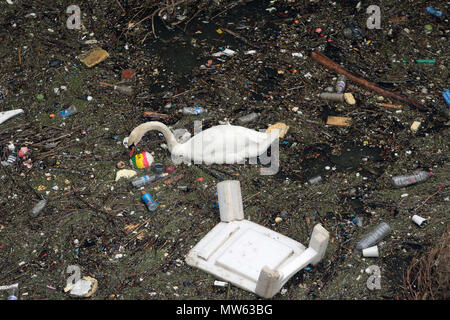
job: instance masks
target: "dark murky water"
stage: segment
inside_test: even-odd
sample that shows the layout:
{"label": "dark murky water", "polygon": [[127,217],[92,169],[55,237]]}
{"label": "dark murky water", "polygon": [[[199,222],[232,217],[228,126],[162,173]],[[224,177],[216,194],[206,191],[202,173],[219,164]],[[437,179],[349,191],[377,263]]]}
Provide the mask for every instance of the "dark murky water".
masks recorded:
{"label": "dark murky water", "polygon": [[[313,177],[320,175],[323,177],[334,171],[339,172],[353,172],[368,167],[375,162],[379,162],[383,160],[379,149],[365,146],[355,145],[348,143],[343,146],[343,147],[339,154],[332,154],[332,150],[330,146],[323,144],[315,145],[305,149],[301,157],[303,160],[301,163],[302,176],[305,181]],[[366,171],[365,170],[364,175],[378,175],[382,173],[377,168],[376,170]]]}
{"label": "dark murky water", "polygon": [[[154,54],[161,58],[165,70],[160,70],[162,75],[159,79],[164,86],[162,89],[160,83],[151,89],[160,92],[166,90],[167,85],[187,88],[191,82],[195,80],[195,75],[200,66],[207,61],[199,57],[203,50],[207,50],[211,53],[216,52],[223,48],[228,47],[233,50],[246,46],[242,41],[226,32],[220,34],[216,31],[221,28],[229,28],[240,34],[244,35],[252,29],[252,25],[257,21],[278,18],[265,10],[268,6],[269,1],[254,1],[240,4],[218,16],[206,17],[201,15],[188,23],[186,27],[185,22],[173,27],[171,27],[156,16],[154,21],[155,31],[158,38],[151,34],[146,41],[145,46]],[[169,84],[167,80],[167,75],[171,75],[176,83]],[[150,19],[147,24],[148,31],[152,32],[152,23]],[[273,85],[271,77],[266,85]]]}

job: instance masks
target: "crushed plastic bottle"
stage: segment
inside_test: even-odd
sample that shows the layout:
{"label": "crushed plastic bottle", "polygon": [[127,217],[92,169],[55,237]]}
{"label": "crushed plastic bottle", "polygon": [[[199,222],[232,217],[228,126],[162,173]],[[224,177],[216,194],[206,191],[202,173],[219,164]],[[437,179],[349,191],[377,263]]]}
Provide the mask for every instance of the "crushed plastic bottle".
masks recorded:
{"label": "crushed plastic bottle", "polygon": [[182,113],[188,115],[197,115],[206,112],[206,110],[204,108],[196,106],[197,107],[185,107],[182,109]]}
{"label": "crushed plastic bottle", "polygon": [[49,67],[52,68],[56,68],[62,65],[63,63],[64,62],[58,59],[53,59],[49,61]]}
{"label": "crushed plastic bottle", "polygon": [[322,178],[319,174],[319,176],[316,176],[308,180],[308,182],[311,186],[312,185],[319,183],[321,180],[322,182]]}
{"label": "crushed plastic bottle", "polygon": [[447,104],[450,105],[450,93],[449,89],[445,89],[443,93],[442,94],[443,97]]}
{"label": "crushed plastic bottle", "polygon": [[362,37],[362,31],[359,27],[352,23],[349,23],[347,29],[346,27],[343,31],[344,36],[349,39],[355,39],[353,38],[361,39]]}
{"label": "crushed plastic bottle", "polygon": [[150,175],[146,175],[132,181],[132,185],[137,188],[141,187],[155,181],[168,175],[168,173],[160,173],[160,174],[149,176]]}
{"label": "crushed plastic bottle", "polygon": [[239,123],[247,123],[253,121],[257,119],[259,115],[259,114],[254,112],[244,116],[243,116],[238,119]]}
{"label": "crushed plastic bottle", "polygon": [[371,232],[356,244],[356,249],[361,251],[363,249],[371,247],[375,245],[380,241],[387,235],[390,233],[390,227],[387,223],[383,222],[382,222]]}
{"label": "crushed plastic bottle", "polygon": [[133,91],[132,87],[128,86],[116,85],[114,85],[114,90],[116,90],[124,94],[129,95],[133,95]]}
{"label": "crushed plastic bottle", "polygon": [[345,75],[340,75],[337,79],[336,85],[335,88],[336,93],[340,94],[341,92],[342,94],[346,86],[346,82],[345,84],[346,79]]}
{"label": "crushed plastic bottle", "polygon": [[425,8],[427,9],[426,10],[429,14],[434,16],[438,18],[442,18],[440,17],[444,14],[443,13],[442,11],[439,11],[430,6],[429,6]]}
{"label": "crushed plastic bottle", "polygon": [[152,199],[151,195],[147,192],[144,190],[143,189],[141,199],[143,200],[147,207],[150,211],[154,211],[157,209],[158,205],[158,203]]}
{"label": "crushed plastic bottle", "polygon": [[44,200],[39,201],[33,208],[31,212],[31,216],[34,217],[35,217],[44,209],[48,202],[45,198]]}
{"label": "crushed plastic bottle", "polygon": [[60,111],[60,116],[63,118],[70,116],[78,112],[77,108],[73,105],[68,108],[64,110]]}
{"label": "crushed plastic bottle", "polygon": [[430,172],[422,171],[416,171],[408,175],[396,176],[392,178],[394,187],[397,188],[405,187],[420,182],[426,181],[433,174],[430,170]]}

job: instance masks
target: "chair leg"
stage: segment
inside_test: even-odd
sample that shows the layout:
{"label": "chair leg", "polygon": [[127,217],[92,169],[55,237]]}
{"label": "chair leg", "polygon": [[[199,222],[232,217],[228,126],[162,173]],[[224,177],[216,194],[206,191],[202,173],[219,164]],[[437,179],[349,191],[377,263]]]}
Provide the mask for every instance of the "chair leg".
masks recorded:
{"label": "chair leg", "polygon": [[219,204],[220,218],[222,222],[227,222],[243,220],[244,218],[243,205],[240,184],[239,180],[227,180],[221,182],[217,184],[217,188]]}
{"label": "chair leg", "polygon": [[316,257],[311,261],[311,265],[317,265],[324,256],[328,245],[329,239],[329,232],[325,229],[319,224],[317,224],[314,228],[310,239],[309,246],[309,247],[313,249],[318,253]]}
{"label": "chair leg", "polygon": [[278,271],[270,269],[269,267],[265,266],[261,271],[256,286],[255,293],[260,296],[266,298],[271,298],[279,291],[280,287],[279,278],[280,280],[280,275]]}

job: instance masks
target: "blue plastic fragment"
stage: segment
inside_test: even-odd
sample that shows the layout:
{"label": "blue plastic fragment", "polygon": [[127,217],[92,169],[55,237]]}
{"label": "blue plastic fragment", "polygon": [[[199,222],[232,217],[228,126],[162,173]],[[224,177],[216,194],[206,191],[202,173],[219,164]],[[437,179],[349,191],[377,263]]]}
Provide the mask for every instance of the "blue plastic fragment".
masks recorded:
{"label": "blue plastic fragment", "polygon": [[439,18],[442,16],[443,12],[437,10],[432,7],[428,6],[427,8],[426,6],[426,11],[430,14]]}
{"label": "blue plastic fragment", "polygon": [[443,93],[442,92],[442,97],[443,95],[444,99],[449,106],[450,104],[450,93],[449,89],[445,89]]}

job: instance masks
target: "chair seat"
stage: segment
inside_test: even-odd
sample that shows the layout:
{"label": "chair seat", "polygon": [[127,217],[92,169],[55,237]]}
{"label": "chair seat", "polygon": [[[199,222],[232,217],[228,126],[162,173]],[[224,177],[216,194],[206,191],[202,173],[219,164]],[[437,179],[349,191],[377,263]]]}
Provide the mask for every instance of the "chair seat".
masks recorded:
{"label": "chair seat", "polygon": [[267,266],[272,269],[278,269],[290,262],[305,251],[305,247],[300,243],[290,238],[269,229],[247,220],[240,220],[242,221],[222,222],[215,226],[187,255],[186,261],[189,265],[197,267],[219,278],[232,283],[237,286],[250,291],[255,292],[256,285],[260,274],[263,267]]}

